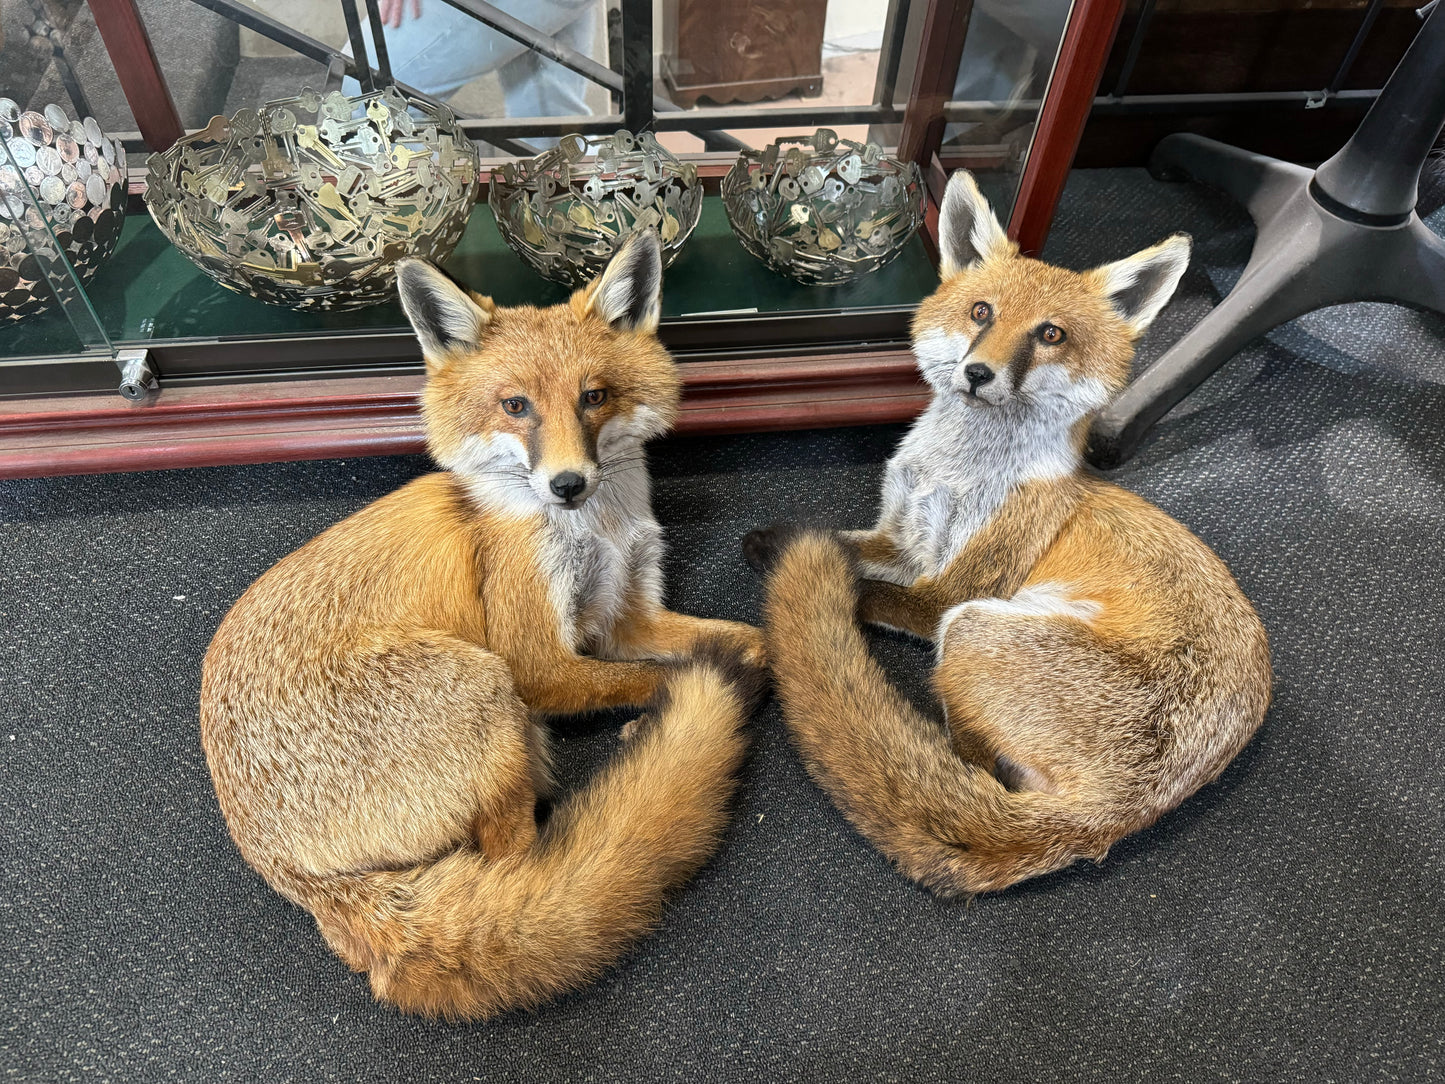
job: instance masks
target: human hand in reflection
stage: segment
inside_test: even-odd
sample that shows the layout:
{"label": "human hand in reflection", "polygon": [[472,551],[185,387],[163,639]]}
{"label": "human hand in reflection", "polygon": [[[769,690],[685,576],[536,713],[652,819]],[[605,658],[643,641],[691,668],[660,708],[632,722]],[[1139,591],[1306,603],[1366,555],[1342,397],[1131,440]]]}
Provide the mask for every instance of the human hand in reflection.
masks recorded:
{"label": "human hand in reflection", "polygon": [[[401,26],[404,16],[406,5],[406,0],[380,0],[379,7],[380,16],[384,26],[396,28]],[[412,17],[417,18],[421,17],[422,7],[421,0],[411,0]]]}

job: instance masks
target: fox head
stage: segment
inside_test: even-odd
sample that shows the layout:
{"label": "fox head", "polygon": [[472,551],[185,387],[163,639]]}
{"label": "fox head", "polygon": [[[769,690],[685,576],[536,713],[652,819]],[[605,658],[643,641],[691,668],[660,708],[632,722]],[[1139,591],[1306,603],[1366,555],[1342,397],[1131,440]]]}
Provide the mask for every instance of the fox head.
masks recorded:
{"label": "fox head", "polygon": [[597,279],[564,302],[550,307],[498,307],[488,298],[464,290],[427,262],[413,259],[398,264],[398,284],[403,307],[420,341],[428,375],[422,402],[429,449],[438,463],[464,477],[474,489],[513,507],[580,508],[613,473],[635,462],[641,442],[669,429],[676,415],[680,386],[674,363],[655,335],[660,317],[661,254],[656,236],[646,231],[631,236]]}
{"label": "fox head", "polygon": [[1009,240],[971,175],[961,169],[950,177],[940,215],[941,285],[918,309],[912,327],[915,353],[923,375],[939,396],[955,396],[971,406],[1025,411],[1042,410],[1076,420],[1105,405],[1128,381],[1135,342],[1169,300],[1187,265],[1192,241],[1181,233],[1130,257],[1083,272],[1074,272],[1020,256],[1016,244]]}

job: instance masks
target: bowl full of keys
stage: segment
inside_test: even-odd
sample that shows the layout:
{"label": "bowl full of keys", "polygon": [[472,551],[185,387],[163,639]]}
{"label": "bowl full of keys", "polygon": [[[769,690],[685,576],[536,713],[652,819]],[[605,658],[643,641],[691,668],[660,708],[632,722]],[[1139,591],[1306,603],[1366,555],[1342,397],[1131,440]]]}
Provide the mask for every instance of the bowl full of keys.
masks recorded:
{"label": "bowl full of keys", "polygon": [[673,262],[701,217],[703,193],[695,165],[681,161],[646,131],[636,135],[621,129],[606,137],[563,136],[556,147],[534,158],[505,163],[492,176],[489,203],[504,241],[539,275],[577,288],[594,279],[633,231],[654,229],[660,239],[664,269]]}
{"label": "bowl full of keys", "polygon": [[305,89],[300,95],[213,119],[207,127],[148,159],[146,205],[162,233],[205,273],[228,289],[299,310],[343,310],[372,305],[395,296],[395,262],[410,255],[440,262],[452,253],[467,225],[477,192],[479,157],[446,106],[429,104],[390,88],[354,97]]}
{"label": "bowl full of keys", "polygon": [[923,177],[917,165],[886,154],[877,143],[862,144],[841,137],[829,129],[819,129],[811,136],[781,138],[760,151],[744,150],[719,187],[732,230],[744,248],[772,269],[807,285],[837,285],[882,267],[899,255],[923,222],[926,205]]}

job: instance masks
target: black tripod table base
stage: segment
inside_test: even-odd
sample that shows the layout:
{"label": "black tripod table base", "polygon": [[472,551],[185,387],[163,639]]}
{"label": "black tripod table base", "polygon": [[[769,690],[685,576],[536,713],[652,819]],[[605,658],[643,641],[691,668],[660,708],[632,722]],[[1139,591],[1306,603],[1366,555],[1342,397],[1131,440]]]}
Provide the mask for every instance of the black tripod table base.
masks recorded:
{"label": "black tripod table base", "polygon": [[1286,322],[1318,308],[1354,301],[1385,301],[1445,313],[1445,244],[1412,212],[1392,219],[1358,214],[1319,191],[1313,170],[1254,154],[1189,133],[1167,136],[1155,150],[1150,170],[1157,176],[1192,178],[1227,192],[1248,210],[1258,229],[1251,256],[1236,286],[1212,311],[1136,379],[1099,415],[1091,435],[1087,457],[1097,466],[1108,468],[1127,461],[1151,426],[1249,341]]}

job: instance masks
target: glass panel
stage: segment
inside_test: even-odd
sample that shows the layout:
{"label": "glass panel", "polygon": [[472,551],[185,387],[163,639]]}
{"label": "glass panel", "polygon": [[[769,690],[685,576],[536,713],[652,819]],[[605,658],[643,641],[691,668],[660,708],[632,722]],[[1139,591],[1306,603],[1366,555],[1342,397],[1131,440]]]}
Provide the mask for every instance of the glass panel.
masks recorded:
{"label": "glass panel", "polygon": [[[779,137],[810,133],[816,127],[830,127],[842,137],[862,142],[878,137],[869,128],[888,119],[875,103],[891,104],[896,89],[898,60],[909,4],[900,0],[799,0],[776,4],[721,4],[713,0],[661,0],[662,21],[657,41],[658,94],[693,114],[723,108],[756,112],[745,124],[722,122],[717,128],[748,146],[760,148]],[[664,145],[677,152],[705,150],[706,140],[692,133],[667,131],[660,137]],[[783,111],[803,117],[771,123],[766,114]],[[896,128],[890,128],[884,146],[896,145]],[[921,15],[925,4],[913,5]]]}
{"label": "glass panel", "polygon": [[75,117],[93,116],[107,134],[123,138],[137,129],[87,4],[38,2],[31,0],[0,0],[0,95],[18,102],[21,109],[43,110],[46,104],[57,103]]}
{"label": "glass panel", "polygon": [[[1366,3],[1307,0],[1272,0],[1267,4],[1223,4],[1213,0],[1169,0],[1156,5],[1149,17],[1141,49],[1127,84],[1127,95],[1278,93],[1299,92],[1317,93],[1331,84],[1352,40],[1367,18],[1373,18],[1371,29],[1343,87],[1347,89],[1377,89],[1383,85],[1421,24],[1413,4],[1386,3],[1377,13]],[[1132,0],[1121,30],[1121,42],[1132,36],[1138,23],[1139,0]],[[1117,71],[1106,73],[1104,87],[1110,89]]]}
{"label": "glass panel", "polygon": [[[345,313],[299,312],[272,305],[220,288],[166,241],[149,217],[134,215],[128,220],[103,288],[92,293],[103,326],[118,343],[141,344],[148,340],[239,338],[405,327],[405,318],[395,302]],[[915,238],[900,258],[869,276],[839,287],[806,287],[767,271],[741,248],[731,233],[720,197],[706,197],[700,222],[664,279],[664,319],[723,312],[776,313],[912,305],[932,289],[937,279],[920,238]],[[458,279],[505,305],[555,303],[570,295],[570,288],[538,277],[505,245],[488,207],[479,204],[456,251],[443,266]]]}
{"label": "glass panel", "polygon": [[[118,207],[123,192],[115,145],[107,142],[103,159],[84,128],[53,104],[43,113],[20,110],[12,99],[0,99],[0,356],[110,355],[111,347],[85,294],[77,268],[89,274],[111,249],[119,223]],[[84,180],[79,179],[77,164],[86,171]]]}
{"label": "glass panel", "polygon": [[975,0],[959,67],[946,114],[951,123],[946,126],[939,157],[949,169],[964,166],[973,170],[1000,219],[1006,223],[1012,210],[1022,170],[1032,142],[1044,96],[1071,9],[1070,0]]}
{"label": "glass panel", "polygon": [[[320,57],[306,55],[251,26],[236,26],[235,57],[217,58],[221,66],[216,78],[224,93],[224,107],[216,111],[229,117],[242,108],[254,108],[266,102],[294,96],[307,86],[317,90],[334,89],[340,82],[339,73],[331,76],[329,63]],[[288,0],[242,0],[246,7],[331,50],[341,52],[347,41],[346,26],[338,0],[312,0],[303,4]],[[188,129],[204,127],[211,114],[200,115],[177,102],[184,124]],[[169,81],[174,66],[168,53],[157,46],[157,56]],[[181,1],[194,12],[198,5]]]}
{"label": "glass panel", "polygon": [[[558,52],[607,71],[608,41],[606,5],[600,0],[491,0],[487,3],[448,3],[443,0],[378,0],[388,61],[394,79],[448,102],[461,116],[526,118],[579,118],[612,113],[611,93],[592,79],[544,55],[545,51]],[[533,138],[527,141],[536,148],[550,146],[553,140]],[[373,42],[369,20],[363,31],[370,50]]]}
{"label": "glass panel", "polygon": [[[486,156],[504,160],[550,148],[569,129],[608,133],[622,126],[622,0],[249,0],[136,0],[185,127],[215,143],[247,138],[242,122],[209,126],[209,120],[312,89],[357,94],[364,89],[351,53],[364,50],[377,73],[389,70],[398,85],[446,102]],[[661,143],[679,150],[755,146],[829,126],[842,137],[892,144],[902,112],[894,106],[905,32],[915,37],[925,4],[903,0],[798,0],[765,14],[759,5],[711,5],[735,22],[712,61],[710,90],[699,90],[706,42],[697,35],[701,9],[691,0],[628,1],[628,18],[654,17],[655,86]],[[406,322],[396,302],[343,312],[296,311],[224,289],[173,246],[134,199],[117,250],[89,287],[101,329],[117,346],[404,331]],[[698,225],[665,275],[664,320],[680,320],[710,314],[903,314],[935,285],[935,273],[921,238],[911,237],[896,260],[843,286],[807,287],[774,273],[743,249],[732,233],[713,175]],[[347,162],[314,162],[312,182],[276,181],[296,190],[274,218],[308,254],[306,267],[284,268],[311,276],[332,246],[325,235],[345,219],[355,226],[371,219],[352,202],[373,191],[367,165],[343,154]],[[556,302],[570,291],[537,275],[508,247],[498,230],[483,187],[459,244],[443,265],[462,281],[506,304]],[[146,150],[89,13],[82,6],[65,31],[84,92],[111,132],[130,134],[134,180],[145,177]],[[175,200],[216,201],[225,206],[193,209],[225,225],[210,239],[225,247],[227,260],[249,255],[256,223],[232,221],[243,179],[199,156],[172,176]],[[319,112],[302,106],[291,143],[327,141]],[[768,331],[743,327],[744,340],[766,346]],[[0,0],[4,11],[28,9],[29,0]],[[372,24],[382,25],[384,55],[378,55]],[[29,80],[36,86],[59,77],[48,69]],[[368,156],[378,170],[390,170],[385,153]],[[320,202],[331,210],[315,222],[306,217]],[[685,58],[692,57],[692,83],[681,75]],[[0,340],[0,355],[14,354],[13,344]]]}

